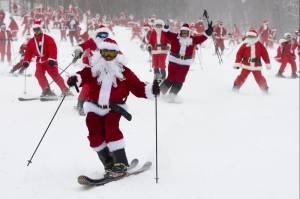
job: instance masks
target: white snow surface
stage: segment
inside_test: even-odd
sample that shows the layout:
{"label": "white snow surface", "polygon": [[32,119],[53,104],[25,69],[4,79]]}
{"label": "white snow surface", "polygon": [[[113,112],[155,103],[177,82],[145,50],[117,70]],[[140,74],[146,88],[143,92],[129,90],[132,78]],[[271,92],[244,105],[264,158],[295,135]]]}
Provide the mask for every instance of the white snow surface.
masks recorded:
{"label": "white snow surface", "polygon": [[[27,72],[34,75],[27,78],[27,94],[24,94],[24,77],[14,77],[7,74],[10,68],[7,63],[0,66],[1,115],[0,164],[1,198],[10,199],[22,198],[31,199],[52,199],[56,198],[89,199],[109,198],[156,199],[299,199],[299,79],[279,79],[274,77],[280,65],[272,59],[272,70],[262,70],[270,87],[270,94],[263,95],[251,74],[238,94],[231,91],[233,81],[240,71],[232,68],[236,50],[227,49],[223,58],[224,63],[220,66],[215,55],[212,40],[207,40],[201,50],[201,67],[197,56],[179,96],[182,103],[170,104],[159,98],[158,103],[158,167],[159,183],[155,184],[155,101],[136,98],[132,94],[128,99],[129,111],[133,116],[133,120],[129,122],[123,118],[120,125],[125,137],[128,159],[138,158],[142,162],[151,160],[153,164],[152,169],[142,174],[124,179],[104,186],[87,189],[77,184],[77,177],[83,174],[99,178],[103,173],[103,168],[96,154],[89,146],[87,138],[88,133],[85,123],[85,117],[79,116],[74,108],[77,102],[76,97],[65,100],[48,131],[30,166],[27,163],[51,119],[60,101],[46,102],[35,101],[20,102],[16,99],[21,96],[39,96],[41,91],[34,76],[35,64],[33,62]],[[149,70],[148,53],[140,51],[138,40],[130,41],[130,29],[121,27],[115,27],[115,37],[122,51],[129,60],[128,66],[144,81],[152,82],[153,75]],[[59,67],[64,68],[69,64],[72,58],[72,47],[69,42],[59,42],[59,31],[53,30],[50,34],[55,38],[58,46]],[[13,43],[14,57],[17,57],[17,50],[23,39]],[[73,66],[64,75],[78,71],[81,67]],[[56,93],[60,94],[58,87],[54,84],[52,87]],[[272,58],[275,54],[275,49],[269,51]],[[289,65],[285,75],[290,75]]]}

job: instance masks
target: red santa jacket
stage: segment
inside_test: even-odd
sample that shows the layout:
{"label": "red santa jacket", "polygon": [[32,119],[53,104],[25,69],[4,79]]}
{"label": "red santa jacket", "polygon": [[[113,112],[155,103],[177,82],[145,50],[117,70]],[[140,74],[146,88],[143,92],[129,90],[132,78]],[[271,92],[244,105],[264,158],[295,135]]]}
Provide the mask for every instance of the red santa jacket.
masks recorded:
{"label": "red santa jacket", "polygon": [[214,32],[216,40],[217,39],[224,39],[227,33],[227,30],[223,27],[221,27],[218,25],[214,27]]}
{"label": "red santa jacket", "polygon": [[12,18],[10,22],[9,26],[8,26],[11,31],[18,31],[19,29],[19,28],[15,20]]}
{"label": "red santa jacket", "polygon": [[191,65],[193,61],[192,56],[196,45],[203,43],[207,38],[207,36],[203,35],[191,36],[184,40],[180,37],[179,37],[178,33],[174,33],[169,31],[167,32],[162,32],[166,37],[171,45],[170,53],[169,58],[169,62],[172,62],[181,65]]}
{"label": "red santa jacket", "polygon": [[242,68],[249,70],[261,70],[262,66],[261,59],[263,59],[266,64],[269,65],[270,63],[269,55],[266,48],[264,46],[261,42],[258,41],[251,45],[247,43],[245,43],[242,45],[240,47],[236,55],[235,66],[239,65],[239,67],[242,63]]}
{"label": "red santa jacket", "polygon": [[168,40],[164,33],[163,35],[162,32],[163,31],[157,31],[154,29],[150,31],[149,32],[149,44],[152,48],[151,54],[167,54],[168,52]]}
{"label": "red santa jacket", "polygon": [[144,98],[152,98],[153,96],[151,91],[151,87],[138,79],[136,75],[127,67],[123,66],[123,72],[124,78],[123,80],[117,79],[116,86],[110,86],[112,85],[107,86],[103,83],[99,85],[97,78],[93,76],[92,67],[86,67],[80,71],[76,73],[80,75],[80,86],[87,84],[89,85],[89,91],[87,99],[87,102],[85,102],[84,107],[85,112],[93,112],[97,114],[102,116],[107,114],[110,110],[103,107],[115,103],[120,104],[124,104],[130,92],[137,97]]}
{"label": "red santa jacket", "polygon": [[295,51],[300,45],[296,42],[291,43],[293,42],[285,41],[287,42],[283,42],[278,46],[277,51],[277,56],[276,54],[275,59],[279,62],[283,61],[282,60],[282,59],[291,58],[295,59],[296,58]]}
{"label": "red santa jacket", "polygon": [[43,63],[49,61],[47,60],[52,60],[56,61],[57,57],[57,47],[55,42],[53,38],[46,34],[42,33],[36,36],[35,36],[28,41],[27,48],[25,54],[24,61],[29,63],[34,55],[36,58],[36,63]]}
{"label": "red santa jacket", "polygon": [[11,50],[11,44],[12,36],[10,31],[8,30],[4,31],[0,31],[0,46],[1,50],[5,51],[3,52],[9,52],[10,54]]}

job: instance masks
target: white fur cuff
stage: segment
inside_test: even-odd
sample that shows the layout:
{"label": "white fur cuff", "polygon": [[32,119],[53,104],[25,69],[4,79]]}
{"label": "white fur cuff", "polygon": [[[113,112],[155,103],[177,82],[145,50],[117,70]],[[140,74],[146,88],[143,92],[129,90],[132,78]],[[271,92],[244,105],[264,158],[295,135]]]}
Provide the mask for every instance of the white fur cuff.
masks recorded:
{"label": "white fur cuff", "polygon": [[155,96],[153,95],[152,90],[152,83],[151,85],[148,83],[146,83],[145,88],[145,94],[148,100],[149,99],[154,99]]}
{"label": "white fur cuff", "polygon": [[109,149],[110,152],[113,152],[118,150],[121,149],[125,148],[125,144],[124,139],[119,139],[121,140],[114,141],[107,143],[107,145]]}

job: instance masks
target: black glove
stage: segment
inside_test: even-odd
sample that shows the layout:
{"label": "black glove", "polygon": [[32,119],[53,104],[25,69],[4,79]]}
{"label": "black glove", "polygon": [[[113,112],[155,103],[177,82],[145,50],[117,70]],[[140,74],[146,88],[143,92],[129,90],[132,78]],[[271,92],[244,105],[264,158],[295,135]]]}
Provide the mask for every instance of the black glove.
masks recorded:
{"label": "black glove", "polygon": [[47,62],[49,66],[53,66],[57,63],[53,60],[48,60],[48,62]]}
{"label": "black glove", "polygon": [[169,25],[167,24],[165,24],[164,27],[165,30],[168,30],[169,29]]}
{"label": "black glove", "polygon": [[158,80],[154,80],[153,82],[152,89],[152,93],[156,96],[158,96],[160,93],[160,88]]}
{"label": "black glove", "polygon": [[80,49],[75,49],[74,52],[74,59],[76,59],[76,60],[81,58],[83,54],[82,50]]}
{"label": "black glove", "polygon": [[67,81],[67,83],[69,86],[70,87],[78,85],[76,84],[78,81],[77,77],[74,75],[75,76],[70,76]]}
{"label": "black glove", "polygon": [[23,62],[22,67],[25,69],[29,67],[29,63],[27,62]]}
{"label": "black glove", "polygon": [[150,54],[151,54],[152,48],[151,46],[148,46],[147,49]]}
{"label": "black glove", "polygon": [[208,27],[205,31],[206,35],[210,36],[211,34],[212,36],[213,31],[212,20],[209,24],[208,22]]}

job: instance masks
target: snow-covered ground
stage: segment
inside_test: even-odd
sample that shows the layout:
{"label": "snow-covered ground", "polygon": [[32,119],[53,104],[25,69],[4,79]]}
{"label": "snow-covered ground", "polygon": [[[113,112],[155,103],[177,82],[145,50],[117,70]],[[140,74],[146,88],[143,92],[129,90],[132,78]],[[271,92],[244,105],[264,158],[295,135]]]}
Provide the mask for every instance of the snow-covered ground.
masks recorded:
{"label": "snow-covered ground", "polygon": [[[88,189],[81,187],[77,182],[77,176],[83,174],[95,177],[101,176],[103,169],[97,156],[89,147],[84,117],[78,115],[73,108],[76,104],[76,97],[64,101],[46,136],[30,166],[26,166],[27,162],[51,119],[60,101],[48,102],[33,101],[20,103],[17,98],[24,95],[24,77],[13,77],[8,75],[9,66],[1,64],[0,71],[1,110],[0,159],[1,198],[10,199],[22,198],[31,199],[52,199],[56,198],[89,199],[109,198],[156,199],[299,199],[299,79],[279,79],[275,77],[279,65],[272,60],[272,71],[263,70],[270,88],[270,95],[262,94],[251,75],[238,94],[231,91],[234,79],[240,72],[232,68],[235,53],[228,50],[223,57],[224,64],[219,66],[217,58],[213,53],[213,43],[209,40],[201,50],[201,67],[197,56],[180,94],[181,104],[170,104],[158,99],[158,137],[159,183],[155,184],[155,128],[154,102],[129,96],[128,103],[133,119],[130,123],[123,118],[120,124],[126,138],[128,158],[139,158],[141,162],[151,160],[154,164],[151,170],[140,175],[124,179],[105,186]],[[129,60],[128,66],[143,80],[151,82],[153,77],[149,70],[148,53],[140,51],[138,41],[129,42],[130,32],[127,28],[115,27],[115,36],[122,50]],[[71,60],[72,47],[69,42],[59,43],[59,32],[55,30],[49,34],[55,37],[59,48],[59,65],[62,69],[67,66]],[[34,76],[27,78],[26,96],[39,96],[41,91]],[[12,44],[16,53],[21,40]],[[74,66],[67,71],[71,73],[77,71],[80,67]],[[35,67],[33,62],[28,72],[34,74]],[[59,94],[59,89],[55,84],[52,88]],[[274,57],[275,50],[270,50],[270,56]],[[290,68],[285,75],[290,75]]]}

